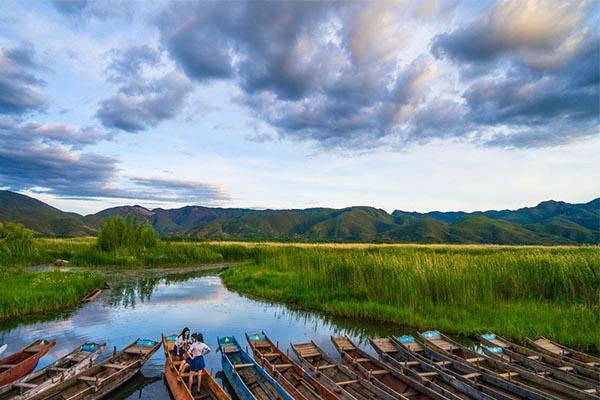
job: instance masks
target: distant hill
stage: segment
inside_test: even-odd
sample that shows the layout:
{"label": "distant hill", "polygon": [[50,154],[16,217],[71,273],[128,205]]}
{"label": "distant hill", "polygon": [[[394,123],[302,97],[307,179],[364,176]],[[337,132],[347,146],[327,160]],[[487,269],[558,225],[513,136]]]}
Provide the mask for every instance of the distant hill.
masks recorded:
{"label": "distant hill", "polygon": [[154,227],[160,235],[214,239],[347,241],[360,242],[463,243],[515,244],[590,244],[599,243],[600,217],[600,198],[584,204],[575,204],[553,201],[545,201],[536,206],[514,210],[474,212],[435,212],[421,213],[396,210],[391,215],[384,210],[364,206],[339,209],[321,208],[282,210],[258,210],[235,208],[216,208],[197,206],[190,206],[174,209],[147,209],[138,205],[109,208],[93,215],[84,216],[59,210],[33,198],[8,191],[0,191],[0,221],[17,221],[42,234],[73,236],[94,234],[107,216],[123,216],[134,214]]}

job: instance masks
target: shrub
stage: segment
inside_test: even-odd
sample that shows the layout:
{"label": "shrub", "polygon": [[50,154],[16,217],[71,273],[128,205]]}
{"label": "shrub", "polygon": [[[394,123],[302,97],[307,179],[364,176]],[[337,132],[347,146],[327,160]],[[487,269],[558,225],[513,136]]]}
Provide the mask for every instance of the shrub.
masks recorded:
{"label": "shrub", "polygon": [[145,222],[139,223],[136,215],[130,215],[125,218],[119,217],[109,217],[98,232],[97,243],[98,248],[103,251],[112,252],[122,248],[135,249],[143,249],[155,247],[158,243],[159,239],[154,229]]}

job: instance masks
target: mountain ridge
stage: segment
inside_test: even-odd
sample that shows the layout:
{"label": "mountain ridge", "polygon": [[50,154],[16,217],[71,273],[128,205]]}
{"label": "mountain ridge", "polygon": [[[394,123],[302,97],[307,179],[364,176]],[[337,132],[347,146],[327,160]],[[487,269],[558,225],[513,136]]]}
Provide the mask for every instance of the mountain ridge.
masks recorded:
{"label": "mountain ridge", "polygon": [[356,242],[465,243],[503,244],[599,244],[600,228],[600,197],[584,204],[550,200],[544,201],[533,207],[525,207],[514,210],[492,210],[471,212],[455,211],[434,211],[425,213],[395,210],[391,214],[382,209],[366,206],[356,206],[343,208],[271,209],[264,210],[195,206],[168,209],[160,208],[149,209],[139,205],[130,205],[113,207],[85,216],[60,210],[28,196],[8,191],[0,191],[0,221],[19,222],[40,234],[68,236],[93,235],[107,217],[136,214],[140,220],[146,221],[162,236],[188,237],[220,240],[294,240]]}

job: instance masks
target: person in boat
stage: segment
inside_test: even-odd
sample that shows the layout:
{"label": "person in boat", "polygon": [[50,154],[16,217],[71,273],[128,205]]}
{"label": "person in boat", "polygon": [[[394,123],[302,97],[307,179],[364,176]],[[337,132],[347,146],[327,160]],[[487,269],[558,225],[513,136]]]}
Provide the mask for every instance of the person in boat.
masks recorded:
{"label": "person in boat", "polygon": [[185,355],[188,348],[191,343],[190,332],[189,328],[185,327],[177,338],[175,344],[172,351],[174,356],[182,357]]}
{"label": "person in boat", "polygon": [[199,393],[201,386],[201,380],[202,372],[205,368],[205,363],[204,356],[212,351],[204,342],[203,335],[200,333],[194,333],[192,336],[192,343],[187,351],[187,355],[188,357],[185,362],[181,363],[179,371],[181,375],[185,370],[189,368],[190,372],[188,380],[188,385],[191,392],[193,381],[193,376],[197,373],[198,378],[197,389]]}

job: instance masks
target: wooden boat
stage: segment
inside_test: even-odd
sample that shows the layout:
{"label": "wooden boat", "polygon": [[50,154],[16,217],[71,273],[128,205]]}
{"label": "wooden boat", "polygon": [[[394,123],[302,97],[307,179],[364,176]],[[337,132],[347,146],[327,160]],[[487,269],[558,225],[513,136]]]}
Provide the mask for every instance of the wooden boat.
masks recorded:
{"label": "wooden boat", "polygon": [[57,360],[53,363],[10,384],[4,386],[0,388],[0,400],[6,400],[10,399],[19,400],[25,400],[30,398],[35,394],[45,391],[65,380],[70,378],[91,367],[94,360],[104,351],[105,343],[84,343],[65,356]]}
{"label": "wooden boat", "polygon": [[360,378],[348,368],[335,362],[313,342],[292,344],[292,348],[305,367],[312,375],[316,379],[326,386],[335,393],[344,393],[356,400],[373,400],[380,399],[384,400],[399,399],[406,399],[406,397],[399,395],[393,395],[387,390],[385,390],[364,379]]}
{"label": "wooden boat", "polygon": [[33,396],[30,400],[94,400],[104,398],[134,376],[151,356],[157,351],[162,343],[156,341],[144,339],[138,339],[106,360],[63,382],[42,393]]}
{"label": "wooden boat", "polygon": [[277,347],[267,336],[264,332],[248,335],[246,332],[246,337],[252,351],[255,360],[260,365],[276,380],[283,386],[286,391],[296,399],[301,400],[314,400],[318,399],[329,400],[337,400],[341,398],[336,395],[315,379],[308,374],[297,364]]}
{"label": "wooden boat", "polygon": [[503,349],[512,351],[531,360],[536,361],[565,372],[576,377],[586,379],[591,382],[596,384],[600,383],[600,371],[578,365],[555,356],[536,351],[524,346],[518,345],[492,333],[485,333],[476,337],[484,344],[491,346],[497,346]]}
{"label": "wooden boat", "polygon": [[421,338],[429,345],[459,360],[463,360],[490,373],[494,373],[503,378],[524,386],[544,394],[550,399],[591,399],[596,397],[588,393],[581,391],[545,376],[537,374],[507,363],[486,356],[478,353],[463,346],[444,335],[436,331],[428,331],[421,334]]}
{"label": "wooden boat", "polygon": [[41,339],[35,341],[31,344],[23,348],[11,355],[0,360],[0,387],[15,381],[31,372],[37,365],[40,358],[44,356],[56,343],[55,341]]}
{"label": "wooden boat", "polygon": [[546,376],[562,383],[591,394],[597,394],[600,387],[599,383],[577,376],[563,370],[557,369],[518,353],[512,351],[506,347],[484,344],[481,349],[485,354],[492,358],[512,364],[531,371],[539,375]]}
{"label": "wooden boat", "polygon": [[[430,365],[421,358],[405,348],[397,344],[390,338],[374,338],[369,340],[371,345],[379,355],[381,362],[404,373],[405,374],[418,380],[431,382],[431,388],[434,385],[443,389],[456,397],[463,399],[488,400],[492,400],[493,398],[479,390],[475,387],[443,371],[442,367],[445,362]],[[410,344],[415,342],[413,336],[403,336],[402,339]],[[406,340],[410,337],[410,341]]]}
{"label": "wooden boat", "polygon": [[592,368],[600,371],[600,358],[596,357],[574,350],[542,337],[534,341],[528,338],[526,339],[529,344],[538,350],[544,353],[555,356],[575,364],[588,368]]}
{"label": "wooden boat", "polygon": [[[500,377],[483,369],[474,366],[470,364],[451,357],[445,353],[436,351],[433,347],[428,347],[416,342],[414,338],[405,336],[402,341],[395,338],[390,338],[398,347],[406,351],[394,354],[394,358],[398,358],[408,361],[423,360],[433,368],[437,368],[474,387],[481,392],[490,396],[495,399],[510,400],[522,399],[533,400],[540,400],[548,398],[543,394]],[[420,350],[418,353],[409,349],[419,346]],[[407,357],[408,353],[413,357]]]}
{"label": "wooden boat", "polygon": [[99,296],[103,289],[97,288],[87,294],[81,301],[81,303],[88,303],[92,301],[97,297]]}
{"label": "wooden boat", "polygon": [[399,394],[410,399],[460,400],[462,398],[434,384],[430,381],[426,379],[427,373],[422,377],[417,380],[409,377],[401,371],[391,367],[378,360],[359,348],[346,336],[332,336],[331,339],[336,349],[340,354],[344,363],[354,372],[361,377],[370,381],[385,390],[387,390],[393,395]]}
{"label": "wooden boat", "polygon": [[162,335],[162,344],[165,357],[164,376],[172,396],[174,400],[197,400],[201,399],[216,400],[231,400],[231,398],[209,373],[204,370],[201,371],[201,384],[200,391],[197,390],[197,378],[198,374],[194,373],[191,391],[188,386],[189,371],[182,374],[180,374],[178,370],[182,361],[179,357],[172,354],[177,335],[166,336]]}
{"label": "wooden boat", "polygon": [[236,394],[242,400],[292,400],[293,398],[285,389],[262,368],[245,352],[241,348],[234,336],[227,336],[226,337],[218,338],[219,350],[222,354],[222,367],[224,373]]}

